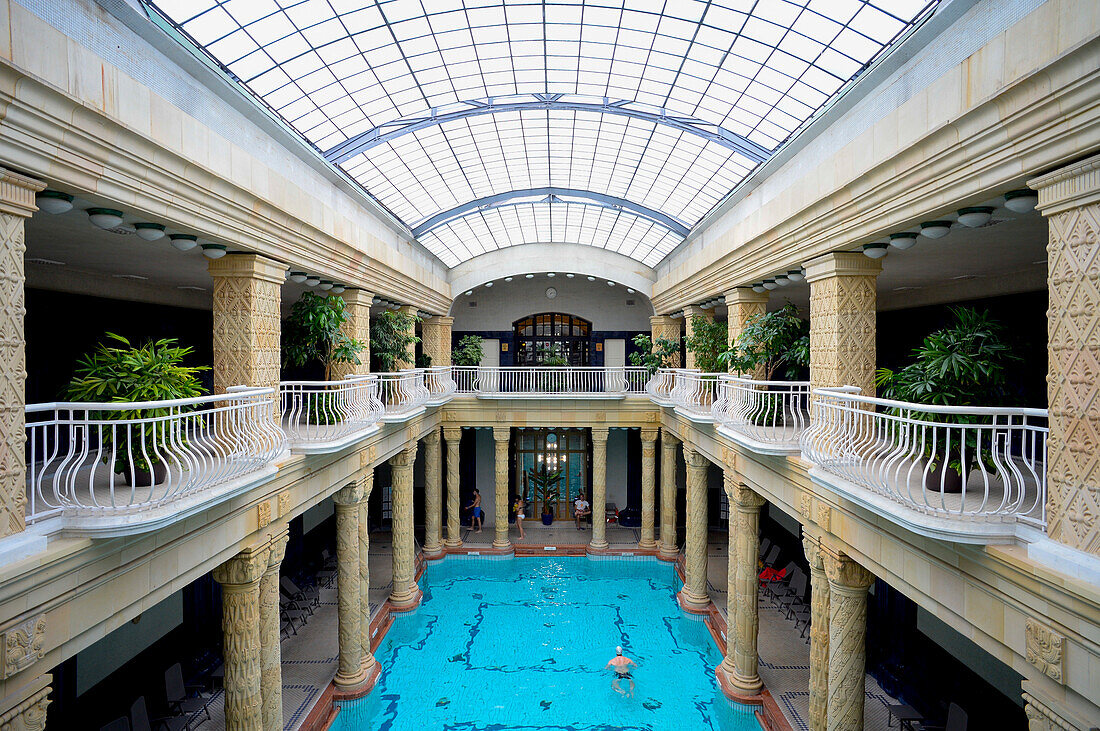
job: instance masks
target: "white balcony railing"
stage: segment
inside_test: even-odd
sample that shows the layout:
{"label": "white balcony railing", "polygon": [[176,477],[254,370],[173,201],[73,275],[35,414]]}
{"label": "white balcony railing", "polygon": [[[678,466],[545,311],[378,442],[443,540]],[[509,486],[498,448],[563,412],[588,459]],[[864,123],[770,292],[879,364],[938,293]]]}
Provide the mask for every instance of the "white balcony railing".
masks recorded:
{"label": "white balcony railing", "polygon": [[645,390],[654,401],[661,405],[671,405],[671,395],[675,382],[675,373],[677,369],[658,369],[649,379],[645,386]]}
{"label": "white balcony railing", "polygon": [[725,374],[711,373],[702,373],[696,370],[678,369],[673,372],[673,384],[668,398],[674,407],[693,421],[710,422],[714,419],[712,409],[717,393],[718,377]]}
{"label": "white balcony railing", "polygon": [[383,412],[383,405],[380,399],[379,377],[375,375],[348,376],[343,381],[286,381],[280,383],[281,423],[293,450],[303,453],[315,453],[339,449],[360,438],[376,427]]}
{"label": "white balcony railing", "polygon": [[639,367],[519,366],[509,367],[477,367],[473,393],[486,398],[594,398],[598,399],[621,398],[630,393],[643,393],[645,369]]}
{"label": "white balcony railing", "polygon": [[[955,536],[954,540],[989,541],[1000,530],[989,525],[1023,522],[1037,526],[1045,526],[1047,411],[1038,409],[932,406],[867,397],[837,389],[817,389],[813,391],[812,424],[801,434],[802,453],[817,466],[825,481],[857,500],[870,496],[897,502],[923,515],[950,519],[955,525],[961,517],[972,527]],[[943,524],[924,521],[923,528],[941,531]]]}
{"label": "white balcony railing", "polygon": [[479,366],[452,366],[452,377],[455,383],[455,393],[462,395],[472,394],[476,392],[478,370]]}
{"label": "white balcony railing", "polygon": [[721,433],[757,452],[772,454],[798,453],[801,433],[809,426],[809,382],[796,382],[755,380],[734,375],[721,375],[718,379],[718,392],[712,406],[712,413]]}
{"label": "white balcony railing", "polygon": [[26,406],[27,521],[30,525],[60,515],[62,530],[83,534],[107,536],[148,531],[229,497],[275,471],[272,461],[286,449],[286,438],[276,421],[275,389],[235,387],[228,394],[176,400],[127,403],[46,403]]}
{"label": "white balcony railing", "polygon": [[453,368],[449,366],[425,368],[425,385],[429,392],[428,405],[439,405],[445,403],[456,390],[457,385],[453,377]]}
{"label": "white balcony railing", "polygon": [[378,373],[381,400],[384,405],[383,421],[401,421],[423,410],[429,400],[430,394],[425,382],[424,369],[409,369],[394,373]]}

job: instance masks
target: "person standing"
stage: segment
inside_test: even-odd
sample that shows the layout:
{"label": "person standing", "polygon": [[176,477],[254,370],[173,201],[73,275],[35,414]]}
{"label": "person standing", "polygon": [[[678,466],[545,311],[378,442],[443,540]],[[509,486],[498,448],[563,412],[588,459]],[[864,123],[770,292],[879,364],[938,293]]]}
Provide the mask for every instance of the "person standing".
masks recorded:
{"label": "person standing", "polygon": [[471,504],[466,507],[471,511],[471,528],[476,527],[476,533],[480,533],[482,530],[483,511],[481,507],[481,497],[478,489],[473,489],[473,498]]}
{"label": "person standing", "polygon": [[517,498],[515,505],[516,519],[516,524],[519,531],[519,538],[521,539],[525,538],[523,523],[525,516],[526,502],[523,496],[519,495]]}

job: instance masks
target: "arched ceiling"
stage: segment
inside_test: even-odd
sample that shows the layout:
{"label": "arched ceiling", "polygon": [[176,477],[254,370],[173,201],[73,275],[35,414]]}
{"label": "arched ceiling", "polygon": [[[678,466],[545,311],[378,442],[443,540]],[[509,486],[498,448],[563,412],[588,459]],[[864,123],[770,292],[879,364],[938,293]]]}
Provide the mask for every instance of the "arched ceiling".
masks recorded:
{"label": "arched ceiling", "polygon": [[372,0],[157,0],[152,18],[196,46],[416,232],[419,241],[449,266],[510,245],[547,241],[597,246],[655,265],[675,247],[694,224],[876,58],[929,15],[937,0]]}

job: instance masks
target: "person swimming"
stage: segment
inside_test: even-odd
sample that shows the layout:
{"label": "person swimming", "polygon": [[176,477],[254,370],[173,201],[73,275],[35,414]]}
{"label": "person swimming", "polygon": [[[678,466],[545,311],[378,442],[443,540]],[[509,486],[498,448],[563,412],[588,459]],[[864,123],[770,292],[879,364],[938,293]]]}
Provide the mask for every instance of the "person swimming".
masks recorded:
{"label": "person swimming", "polygon": [[[612,688],[618,693],[627,697],[632,697],[635,687],[635,682],[632,676],[630,666],[637,667],[637,663],[623,655],[623,651],[621,646],[616,646],[616,655],[608,663],[605,668],[613,668],[616,673],[616,677],[612,681]],[[624,690],[620,685],[620,681],[625,680],[629,680],[629,690]]]}

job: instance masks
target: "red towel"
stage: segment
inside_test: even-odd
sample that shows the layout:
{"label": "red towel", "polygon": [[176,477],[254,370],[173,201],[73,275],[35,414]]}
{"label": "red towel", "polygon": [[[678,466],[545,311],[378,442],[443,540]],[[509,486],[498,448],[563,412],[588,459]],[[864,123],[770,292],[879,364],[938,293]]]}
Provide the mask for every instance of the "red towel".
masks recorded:
{"label": "red towel", "polygon": [[765,581],[774,581],[783,579],[786,573],[786,569],[765,568],[759,575],[760,580]]}

